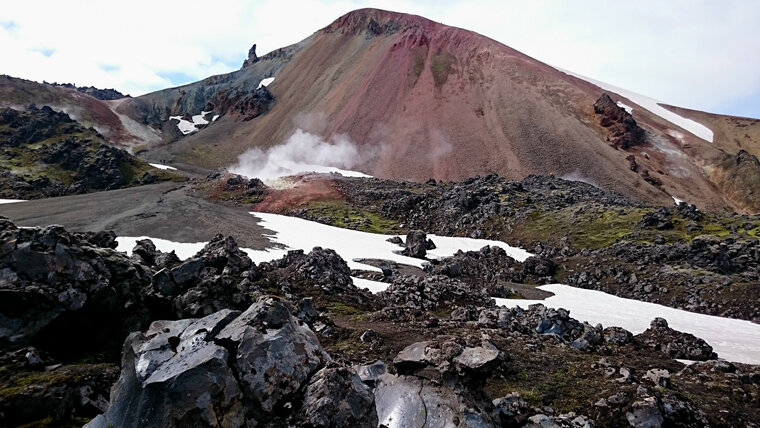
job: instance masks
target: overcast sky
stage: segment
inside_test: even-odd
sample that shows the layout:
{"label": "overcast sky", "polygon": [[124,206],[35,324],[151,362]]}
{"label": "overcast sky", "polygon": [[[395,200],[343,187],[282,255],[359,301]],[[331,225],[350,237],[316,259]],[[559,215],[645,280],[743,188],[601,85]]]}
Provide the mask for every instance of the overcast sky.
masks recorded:
{"label": "overcast sky", "polygon": [[186,83],[239,68],[251,44],[257,42],[259,55],[301,40],[353,8],[374,7],[422,15],[442,23],[474,30],[542,61],[673,104],[715,112],[760,118],[760,1],[667,0],[609,1],[504,1],[403,1],[316,0],[208,1],[186,0],[179,2],[133,0],[120,2],[94,1],[30,1],[5,2],[0,13],[1,73],[39,81],[54,81],[113,88],[134,95]]}

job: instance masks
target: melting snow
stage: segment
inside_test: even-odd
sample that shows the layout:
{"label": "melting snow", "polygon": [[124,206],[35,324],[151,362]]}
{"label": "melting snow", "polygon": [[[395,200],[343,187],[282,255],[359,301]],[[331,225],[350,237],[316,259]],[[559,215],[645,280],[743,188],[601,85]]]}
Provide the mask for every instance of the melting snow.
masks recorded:
{"label": "melting snow", "polygon": [[257,88],[265,87],[272,83],[275,79],[274,77],[270,77],[261,80]]}
{"label": "melting snow", "polygon": [[554,293],[554,296],[541,300],[506,299],[496,298],[497,304],[512,307],[519,306],[524,307],[536,303],[542,303],[548,307],[569,309],[571,317],[582,321],[586,321],[593,325],[600,323],[604,326],[620,326],[636,334],[644,332],[655,317],[661,317],[667,320],[670,327],[676,330],[690,333],[707,341],[723,359],[751,364],[760,364],[760,325],[747,321],[699,314],[672,308],[657,304],[622,298],[599,291],[582,289],[560,284],[549,284],[537,288]]}
{"label": "melting snow", "polygon": [[674,196],[671,195],[671,197],[672,197],[674,201],[676,206],[677,206],[681,203],[685,201],[679,199]]}
{"label": "melting snow", "polygon": [[217,114],[212,117],[212,122],[214,122],[221,116]]}
{"label": "melting snow", "polygon": [[378,293],[384,291],[390,284],[382,282],[364,279],[363,278],[351,277],[354,285],[361,289],[367,288],[370,292],[374,293]]}
{"label": "melting snow", "polygon": [[149,163],[152,167],[157,168],[163,170],[178,170],[174,167],[170,166],[161,164],[153,163]]}
{"label": "melting snow", "polygon": [[[190,121],[183,119],[182,116],[170,116],[169,120],[177,120],[178,122],[177,126],[181,132],[185,135],[194,132],[198,131],[197,126],[202,125],[206,125],[211,123],[204,117],[212,112],[202,111],[200,114],[192,116]],[[216,120],[220,115],[216,115],[212,118],[212,122]]]}
{"label": "melting snow", "polygon": [[633,108],[619,101],[616,104],[630,114],[633,112]]}
{"label": "melting snow", "polygon": [[659,101],[612,85],[574,73],[570,71],[554,67],[558,70],[570,75],[591,83],[603,89],[614,92],[634,102],[654,114],[690,132],[696,136],[709,142],[713,142],[713,132],[707,127],[695,121],[683,117],[661,106]]}
{"label": "melting snow", "polygon": [[202,111],[201,114],[192,116],[192,121],[194,125],[205,125],[209,123],[209,121],[205,119],[205,116],[211,112]]}
{"label": "melting snow", "polygon": [[157,249],[163,252],[168,252],[175,251],[176,255],[182,260],[192,257],[206,245],[206,242],[188,243],[183,243],[171,241],[163,239],[144,236],[138,237],[117,237],[116,240],[118,244],[116,251],[126,252],[128,255],[132,255],[132,250],[138,240],[149,239],[154,243]]}
{"label": "melting snow", "polygon": [[185,135],[194,132],[198,130],[193,122],[185,120],[180,116],[170,116],[169,120],[178,120],[177,128]]}
{"label": "melting snow", "polygon": [[14,199],[0,199],[0,204],[7,204],[12,203],[23,202],[26,200]]}
{"label": "melting snow", "polygon": [[[351,269],[382,271],[378,268],[357,262],[360,259],[385,259],[412,266],[422,267],[426,261],[401,255],[401,247],[386,240],[393,236],[400,236],[405,240],[405,235],[392,235],[376,234],[335,227],[297,218],[274,214],[251,212],[254,216],[260,219],[259,225],[278,233],[268,238],[274,243],[286,246],[290,249],[302,249],[307,252],[316,246],[333,249],[346,261]],[[488,245],[501,247],[512,257],[520,261],[527,259],[531,254],[524,250],[499,241],[428,235],[438,248],[427,252],[430,258],[450,257],[458,250],[476,250]],[[260,254],[254,250],[253,261],[265,259],[271,260],[286,253],[288,249],[267,251]]]}

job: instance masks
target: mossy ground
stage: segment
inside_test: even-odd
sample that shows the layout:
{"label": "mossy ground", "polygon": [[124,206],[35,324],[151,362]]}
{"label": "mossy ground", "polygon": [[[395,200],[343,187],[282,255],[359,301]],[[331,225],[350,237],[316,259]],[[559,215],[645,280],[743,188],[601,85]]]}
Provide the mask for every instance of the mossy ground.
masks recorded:
{"label": "mossy ground", "polygon": [[330,224],[342,228],[348,228],[370,233],[389,234],[400,233],[401,229],[398,222],[390,219],[384,218],[378,213],[370,210],[351,207],[350,205],[341,201],[318,201],[309,204],[303,208],[310,218],[316,218],[327,219]]}

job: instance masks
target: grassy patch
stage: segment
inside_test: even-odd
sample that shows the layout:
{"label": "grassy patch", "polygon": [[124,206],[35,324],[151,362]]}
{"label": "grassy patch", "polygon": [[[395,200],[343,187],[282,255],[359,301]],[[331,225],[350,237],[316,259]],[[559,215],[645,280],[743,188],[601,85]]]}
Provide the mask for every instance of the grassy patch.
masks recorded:
{"label": "grassy patch", "polygon": [[455,61],[455,57],[450,53],[446,52],[447,53],[441,53],[433,56],[431,62],[431,70],[436,86],[442,86],[447,81],[448,77],[453,71],[453,65]]}
{"label": "grassy patch", "polygon": [[348,228],[370,233],[391,234],[399,232],[398,221],[387,219],[372,211],[354,208],[345,203],[338,201],[321,201],[311,203],[305,208],[309,217],[321,219],[327,219],[332,225],[343,228]]}

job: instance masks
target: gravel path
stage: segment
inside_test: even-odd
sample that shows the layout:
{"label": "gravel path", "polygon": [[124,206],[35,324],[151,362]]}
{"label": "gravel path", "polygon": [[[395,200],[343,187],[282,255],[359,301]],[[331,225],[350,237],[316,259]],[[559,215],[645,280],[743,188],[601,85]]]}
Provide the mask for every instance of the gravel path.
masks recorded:
{"label": "gravel path", "polygon": [[272,248],[271,242],[262,235],[275,233],[258,225],[256,218],[243,209],[219,205],[191,195],[189,186],[181,183],[162,183],[125,189],[0,205],[0,215],[7,217],[20,226],[43,226],[51,224],[58,224],[75,231],[89,231],[112,230],[120,236],[147,236],[181,242],[198,242],[210,240],[215,234],[232,235],[241,247],[256,249]]}

